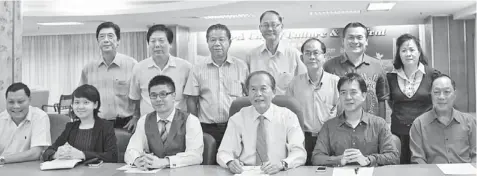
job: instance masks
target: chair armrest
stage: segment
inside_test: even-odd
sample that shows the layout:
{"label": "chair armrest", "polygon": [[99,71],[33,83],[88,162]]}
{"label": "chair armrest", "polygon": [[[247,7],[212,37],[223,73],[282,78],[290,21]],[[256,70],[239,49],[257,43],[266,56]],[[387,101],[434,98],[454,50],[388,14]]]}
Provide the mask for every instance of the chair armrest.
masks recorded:
{"label": "chair armrest", "polygon": [[45,109],[45,108],[49,108],[50,107],[54,108],[55,113],[57,111],[56,108],[58,106],[54,105],[42,105],[41,109],[46,112]]}

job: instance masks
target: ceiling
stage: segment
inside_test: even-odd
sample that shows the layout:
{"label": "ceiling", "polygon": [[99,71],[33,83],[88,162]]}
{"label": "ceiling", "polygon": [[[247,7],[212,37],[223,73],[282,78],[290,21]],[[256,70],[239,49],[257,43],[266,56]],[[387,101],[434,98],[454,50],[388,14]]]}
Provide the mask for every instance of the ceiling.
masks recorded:
{"label": "ceiling", "polygon": [[[366,12],[369,2],[380,2],[375,0],[371,1],[198,1],[194,0],[184,1],[138,0],[40,0],[38,1],[23,1],[22,8],[24,17],[23,26],[23,35],[50,35],[80,33],[94,33],[97,26],[104,21],[112,21],[118,24],[122,31],[146,31],[149,24],[176,24],[189,27],[191,31],[204,31],[212,24],[221,23],[226,25],[233,30],[254,29],[258,28],[260,14],[267,10],[277,10],[284,18],[284,28],[311,28],[342,27],[352,21],[358,21],[368,26],[385,25],[418,24],[424,23],[424,19],[429,16],[458,15],[460,19],[475,18],[475,0],[455,1],[398,1],[392,10],[388,11]],[[321,15],[310,15],[310,11],[328,11],[331,10],[361,10],[361,14]],[[254,17],[235,19],[222,19],[218,20],[204,19],[199,17],[214,15],[226,15],[228,14],[249,14]],[[42,26],[36,24],[40,22],[71,22],[69,21],[82,22],[86,24],[77,26]]]}

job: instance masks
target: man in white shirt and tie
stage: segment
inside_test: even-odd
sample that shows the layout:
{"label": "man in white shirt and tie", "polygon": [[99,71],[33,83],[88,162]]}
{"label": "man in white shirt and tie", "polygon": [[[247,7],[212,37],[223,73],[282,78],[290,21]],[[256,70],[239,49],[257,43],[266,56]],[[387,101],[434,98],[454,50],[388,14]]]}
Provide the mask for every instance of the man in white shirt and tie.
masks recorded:
{"label": "man in white shirt and tie", "polygon": [[138,120],[137,128],[130,140],[125,153],[125,162],[145,170],[146,169],[160,169],[168,167],[174,168],[200,164],[203,160],[202,155],[204,147],[203,140],[203,132],[199,121],[197,117],[193,115],[180,110],[175,107],[176,88],[174,82],[170,77],[163,75],[158,75],[151,80],[148,85],[149,98],[151,99],[151,103],[155,111],[145,115]]}
{"label": "man in white shirt and tie", "polygon": [[304,136],[297,117],[293,112],[286,108],[277,106],[271,103],[276,91],[275,80],[271,74],[265,71],[257,71],[250,74],[245,83],[252,106],[245,107],[235,114],[229,119],[227,128],[217,154],[217,161],[220,166],[227,168],[233,173],[238,174],[243,172],[243,166],[257,165],[261,165],[261,170],[266,174],[274,174],[280,171],[295,168],[305,163],[307,155],[304,146]]}

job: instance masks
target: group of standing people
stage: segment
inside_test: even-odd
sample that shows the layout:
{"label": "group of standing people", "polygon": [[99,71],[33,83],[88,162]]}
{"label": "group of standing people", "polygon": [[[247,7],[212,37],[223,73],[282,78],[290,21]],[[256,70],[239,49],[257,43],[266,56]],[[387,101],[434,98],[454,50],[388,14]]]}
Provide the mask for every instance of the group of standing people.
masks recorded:
{"label": "group of standing people", "polygon": [[[347,24],[343,29],[342,38],[344,53],[329,60],[325,60],[326,44],[315,37],[305,41],[300,50],[288,46],[280,41],[284,20],[277,11],[266,11],[261,15],[259,29],[266,42],[253,50],[242,60],[229,55],[228,50],[232,44],[230,31],[225,25],[216,24],[209,27],[206,34],[207,42],[211,57],[203,63],[193,65],[183,59],[172,56],[169,52],[173,41],[173,32],[164,25],[154,25],[149,28],[146,35],[150,57],[138,62],[132,58],[116,51],[120,41],[120,27],[112,22],[106,22],[99,25],[95,33],[103,58],[88,63],[82,70],[80,85],[73,93],[73,113],[75,121],[67,124],[66,129],[51,146],[48,118],[45,113],[29,105],[29,89],[23,83],[14,83],[6,90],[7,110],[0,114],[0,164],[34,160],[42,153],[42,159],[72,158],[85,159],[97,158],[110,162],[117,162],[117,147],[113,128],[125,128],[133,133],[125,154],[124,162],[142,168],[172,168],[198,164],[202,163],[203,143],[203,132],[213,136],[218,146],[217,163],[235,173],[241,173],[243,165],[261,165],[264,172],[270,174],[304,165],[322,165],[341,166],[351,164],[373,166],[393,164],[475,162],[475,118],[453,108],[456,92],[455,83],[451,78],[428,66],[418,39],[406,33],[397,39],[393,72],[385,73],[379,60],[365,54],[369,38],[367,27],[357,22]],[[303,120],[287,108],[276,106],[271,102],[275,95],[285,95],[298,101],[303,114]],[[245,107],[232,116],[228,113],[233,101],[240,97],[247,97],[253,106]],[[32,142],[22,143],[16,134],[21,126]],[[386,121],[386,100],[392,110],[390,128]],[[400,139],[401,146],[395,146],[393,134]],[[37,119],[43,123],[26,123]],[[34,112],[42,115],[38,117],[31,117]]]}

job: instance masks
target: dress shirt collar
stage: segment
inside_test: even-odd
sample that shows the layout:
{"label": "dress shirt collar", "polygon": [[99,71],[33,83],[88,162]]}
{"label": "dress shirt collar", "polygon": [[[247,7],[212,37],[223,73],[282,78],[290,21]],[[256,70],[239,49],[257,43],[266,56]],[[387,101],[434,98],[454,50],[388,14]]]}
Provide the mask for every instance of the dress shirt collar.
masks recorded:
{"label": "dress shirt collar", "polygon": [[[403,67],[402,67],[398,69],[393,69],[392,73],[396,73],[399,76],[404,79],[407,79],[407,77],[403,69]],[[419,62],[418,69],[417,71],[416,69],[416,73],[419,72],[423,73],[421,74],[426,74],[425,72],[425,68],[423,64]]]}
{"label": "dress shirt collar", "polygon": [[[370,63],[370,61],[368,60],[372,59],[372,58],[364,53],[359,57],[362,57],[362,63],[367,64],[365,65],[369,65]],[[342,55],[340,61],[342,64],[346,62],[347,60],[350,64],[351,63],[353,62],[349,61],[349,59],[346,53],[342,53],[344,54]]]}
{"label": "dress shirt collar", "polygon": [[[322,72],[320,80],[321,83],[318,85],[321,85],[324,79],[327,79],[327,75],[325,75],[326,73],[322,68]],[[313,84],[311,85],[315,85],[315,84],[309,75],[309,72],[308,72],[304,75],[306,75],[306,80],[308,80],[308,83]]]}
{"label": "dress shirt collar", "polygon": [[[346,122],[345,112],[341,113],[338,117],[339,121],[338,126],[343,126],[341,125],[345,124],[351,127],[347,121]],[[360,123],[362,122],[366,124],[369,124],[370,122],[369,114],[367,114],[363,109],[362,112],[362,116],[360,122]]]}
{"label": "dress shirt collar", "polygon": [[[285,53],[285,49],[282,43],[282,41],[280,41],[277,47],[277,49],[275,55],[279,55],[281,52],[282,54]],[[273,55],[268,49],[266,46],[266,43],[264,43],[263,45],[262,43],[261,50],[260,48],[261,53],[267,52],[271,54],[272,55]]]}
{"label": "dress shirt collar", "polygon": [[[223,66],[225,63],[234,64],[235,62],[231,56],[227,55],[227,57],[224,63],[223,62]],[[210,58],[208,58],[206,62],[207,64],[211,64],[216,66],[219,67],[213,60],[211,56]]]}
{"label": "dress shirt collar", "polygon": [[271,121],[274,116],[274,112],[276,107],[277,106],[272,103],[271,102],[269,109],[264,112],[266,113],[261,114],[256,111],[255,106],[254,108],[252,104],[252,113],[255,120],[257,120],[260,115],[264,116],[267,120]]}
{"label": "dress shirt collar", "polygon": [[[439,116],[437,114],[434,108],[430,111],[429,118],[426,118],[425,124],[429,124],[435,121],[437,121],[443,124],[443,123],[439,121],[437,117]],[[452,120],[454,120],[458,123],[460,123],[464,122],[461,116],[462,116],[460,112],[460,111],[457,110],[453,108],[452,110],[451,117],[452,115]]]}
{"label": "dress shirt collar", "polygon": [[[111,63],[111,65],[110,66],[114,64],[118,66],[119,67],[121,67],[121,62],[119,60],[121,59],[120,55],[121,54],[117,52],[115,56],[115,57]],[[107,66],[107,65],[103,57],[102,56],[98,63],[98,67],[102,66],[103,65]]]}
{"label": "dress shirt collar", "polygon": [[[164,68],[164,69],[168,67],[168,66],[172,67],[176,67],[176,60],[177,58],[169,54],[169,58],[167,63]],[[151,57],[150,56],[151,61],[148,65],[150,66],[148,67],[152,67],[161,68],[153,61],[155,60]]]}
{"label": "dress shirt collar", "polygon": [[[176,109],[174,108],[170,115],[165,119],[169,121],[167,122],[172,122],[173,119],[175,115]],[[157,112],[156,111],[157,118],[157,122],[160,122],[158,121],[162,120],[159,116]]]}

